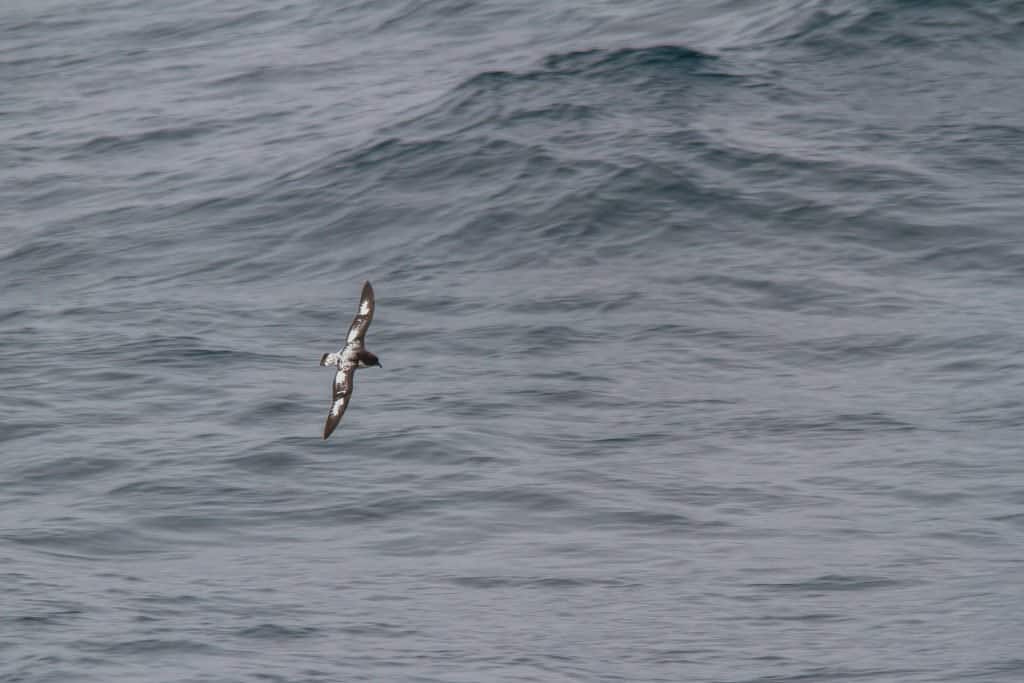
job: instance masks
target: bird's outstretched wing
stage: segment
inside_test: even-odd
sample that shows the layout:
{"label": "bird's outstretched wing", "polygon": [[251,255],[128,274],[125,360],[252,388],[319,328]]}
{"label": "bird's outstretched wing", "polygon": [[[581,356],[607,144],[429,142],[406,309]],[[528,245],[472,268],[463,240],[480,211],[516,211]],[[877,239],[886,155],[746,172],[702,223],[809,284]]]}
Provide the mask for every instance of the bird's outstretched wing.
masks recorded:
{"label": "bird's outstretched wing", "polygon": [[356,363],[343,363],[336,373],[332,386],[332,400],[325,424],[323,438],[326,440],[338,425],[347,407],[353,388]]}
{"label": "bird's outstretched wing", "polygon": [[349,329],[346,340],[346,345],[356,340],[361,342],[372,321],[375,305],[374,294],[373,289],[369,281],[365,281],[363,287],[359,307]]}

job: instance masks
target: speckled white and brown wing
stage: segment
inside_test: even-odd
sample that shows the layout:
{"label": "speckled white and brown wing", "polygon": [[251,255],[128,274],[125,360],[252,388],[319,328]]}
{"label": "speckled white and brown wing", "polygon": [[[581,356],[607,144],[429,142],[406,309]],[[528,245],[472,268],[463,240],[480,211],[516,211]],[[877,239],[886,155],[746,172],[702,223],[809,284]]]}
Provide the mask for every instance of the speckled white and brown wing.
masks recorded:
{"label": "speckled white and brown wing", "polygon": [[357,346],[361,348],[363,344],[363,339],[369,327],[372,320],[375,306],[374,293],[373,289],[369,281],[364,281],[358,310],[350,326],[345,343],[348,345],[358,342]]}
{"label": "speckled white and brown wing", "polygon": [[332,385],[332,398],[324,429],[323,438],[327,439],[339,423],[348,405],[353,389],[356,364],[347,362],[341,364],[334,378]]}

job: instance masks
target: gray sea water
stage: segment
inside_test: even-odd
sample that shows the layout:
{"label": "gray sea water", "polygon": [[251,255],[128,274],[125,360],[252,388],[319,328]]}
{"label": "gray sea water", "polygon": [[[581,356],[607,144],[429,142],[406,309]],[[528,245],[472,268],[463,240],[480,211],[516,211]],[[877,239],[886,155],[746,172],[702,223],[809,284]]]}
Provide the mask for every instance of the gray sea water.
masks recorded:
{"label": "gray sea water", "polygon": [[[3,3],[0,21],[0,682],[703,681],[722,683],[1024,681],[1024,317],[1024,124],[1024,4],[1008,0],[447,1],[53,0]],[[332,376],[316,362],[341,344],[365,278],[376,286],[377,312],[366,341],[385,366],[357,373],[354,398],[337,432],[321,440]]]}

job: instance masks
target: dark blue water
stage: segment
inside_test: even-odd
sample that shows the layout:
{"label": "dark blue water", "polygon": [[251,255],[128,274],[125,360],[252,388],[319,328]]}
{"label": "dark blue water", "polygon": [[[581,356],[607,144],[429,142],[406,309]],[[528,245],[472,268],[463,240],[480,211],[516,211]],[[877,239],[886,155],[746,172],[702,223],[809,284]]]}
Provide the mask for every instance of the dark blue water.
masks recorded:
{"label": "dark blue water", "polygon": [[[1024,125],[1024,4],[1007,1],[826,0],[665,2],[415,2],[53,0],[0,7],[0,681],[9,682],[415,681],[1018,682],[1024,679],[1024,315]],[[341,343],[365,278],[375,283],[378,310],[366,341],[386,368],[359,371],[351,407],[330,441],[320,439],[332,378],[316,361]]]}

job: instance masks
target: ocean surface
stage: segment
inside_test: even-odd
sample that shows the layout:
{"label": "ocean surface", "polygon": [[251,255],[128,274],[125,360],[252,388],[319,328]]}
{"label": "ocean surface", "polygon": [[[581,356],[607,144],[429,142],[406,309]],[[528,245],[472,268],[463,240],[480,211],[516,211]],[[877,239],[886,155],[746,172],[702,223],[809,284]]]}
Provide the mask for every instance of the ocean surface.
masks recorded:
{"label": "ocean surface", "polygon": [[[907,683],[1024,681],[1024,3],[1007,0],[557,1],[14,0],[0,7],[0,674],[2,683],[523,682]],[[366,341],[385,367],[359,371],[349,411],[329,441],[321,438],[332,376],[317,360],[341,345],[365,279],[376,287],[377,311]]]}

